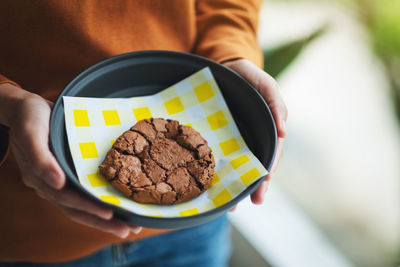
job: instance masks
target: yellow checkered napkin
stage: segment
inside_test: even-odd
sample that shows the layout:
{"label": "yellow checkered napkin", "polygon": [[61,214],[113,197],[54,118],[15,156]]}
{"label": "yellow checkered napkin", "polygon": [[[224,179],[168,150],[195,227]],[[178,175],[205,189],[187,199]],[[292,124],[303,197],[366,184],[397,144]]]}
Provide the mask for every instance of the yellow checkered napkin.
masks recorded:
{"label": "yellow checkered napkin", "polygon": [[[215,80],[209,68],[205,68],[180,82],[154,95],[142,97],[124,98],[101,98],[63,97],[64,103],[66,127],[70,150],[77,174],[82,185],[90,192],[103,201],[117,205],[122,208],[144,216],[163,217],[177,217],[194,215],[211,210],[224,204],[237,196],[247,187],[261,177],[267,174],[267,171],[255,156],[249,150],[240,134]],[[181,124],[188,125],[199,131],[208,142],[214,154],[216,165],[212,185],[207,191],[191,201],[175,205],[168,206],[141,204],[134,202],[112,187],[97,170],[116,138],[140,120],[151,117],[157,117],[178,120]]]}

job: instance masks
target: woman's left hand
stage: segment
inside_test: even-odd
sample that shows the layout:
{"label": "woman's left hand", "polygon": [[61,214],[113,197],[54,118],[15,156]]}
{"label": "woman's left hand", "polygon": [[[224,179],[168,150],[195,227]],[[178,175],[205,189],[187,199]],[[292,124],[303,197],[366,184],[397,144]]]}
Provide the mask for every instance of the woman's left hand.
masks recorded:
{"label": "woman's left hand", "polygon": [[270,172],[258,189],[251,195],[251,199],[254,204],[259,204],[263,203],[264,197],[268,187],[269,182],[283,153],[284,139],[286,135],[286,126],[285,126],[288,113],[287,108],[279,92],[279,86],[273,77],[248,60],[244,59],[238,59],[230,61],[224,63],[225,66],[233,70],[244,78],[258,90],[267,103],[273,115],[277,128],[278,138],[277,153]]}

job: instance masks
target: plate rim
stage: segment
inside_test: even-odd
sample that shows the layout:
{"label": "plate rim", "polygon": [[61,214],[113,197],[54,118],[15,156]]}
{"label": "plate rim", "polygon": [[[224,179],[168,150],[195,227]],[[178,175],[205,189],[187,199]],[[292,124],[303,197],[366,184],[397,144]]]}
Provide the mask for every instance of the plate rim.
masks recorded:
{"label": "plate rim", "polygon": [[[256,182],[249,186],[238,195],[223,205],[208,211],[194,215],[182,217],[155,217],[138,214],[124,209],[115,205],[102,201],[93,195],[80,184],[77,176],[71,168],[65,169],[58,158],[53,144],[56,139],[54,135],[53,125],[55,124],[58,108],[64,110],[63,101],[63,96],[67,96],[70,91],[83,80],[90,75],[103,68],[114,63],[124,60],[134,59],[136,57],[155,56],[159,56],[163,57],[170,56],[184,57],[202,61],[208,65],[223,69],[238,78],[256,93],[265,106],[271,119],[273,128],[273,137],[274,141],[272,158],[266,167],[262,161],[263,166],[270,172],[271,168],[276,156],[277,148],[277,132],[274,117],[268,105],[265,100],[257,90],[246,80],[234,71],[217,62],[201,56],[189,53],[175,51],[161,50],[141,50],[143,51],[130,52],[117,55],[106,59],[94,64],[86,69],[76,76],[73,80],[69,82],[57,97],[52,110],[50,118],[49,140],[51,151],[65,173],[67,177],[67,181],[73,183],[75,188],[82,192],[101,205],[105,206],[113,210],[117,210],[125,215],[134,217],[143,221],[153,221],[157,223],[164,222],[182,222],[195,220],[198,218],[206,217],[226,211],[256,190],[267,175],[263,176]],[[65,122],[65,114],[64,117],[64,124]],[[64,129],[64,136],[66,134]]]}

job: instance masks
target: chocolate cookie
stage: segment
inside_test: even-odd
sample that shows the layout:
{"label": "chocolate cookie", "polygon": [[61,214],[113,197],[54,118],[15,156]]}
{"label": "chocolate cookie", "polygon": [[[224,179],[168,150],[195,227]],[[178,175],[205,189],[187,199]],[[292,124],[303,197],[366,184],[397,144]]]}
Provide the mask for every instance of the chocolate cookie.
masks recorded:
{"label": "chocolate cookie", "polygon": [[118,138],[99,167],[100,172],[110,181],[113,186],[121,191],[127,196],[140,203],[149,203],[169,205],[187,201],[197,196],[209,188],[214,171],[215,164],[213,155],[205,139],[201,137],[199,133],[190,127],[179,125],[178,121],[153,118],[140,121]]}

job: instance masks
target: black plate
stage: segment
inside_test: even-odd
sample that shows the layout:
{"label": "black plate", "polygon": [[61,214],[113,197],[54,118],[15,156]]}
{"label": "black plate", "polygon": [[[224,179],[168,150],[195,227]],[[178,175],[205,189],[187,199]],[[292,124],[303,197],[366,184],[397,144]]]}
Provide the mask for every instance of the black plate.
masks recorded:
{"label": "black plate", "polygon": [[246,81],[234,72],[220,64],[205,58],[190,54],[168,51],[142,51],[116,56],[98,63],[84,71],[68,84],[57,99],[52,112],[50,122],[50,146],[56,158],[66,174],[69,185],[75,188],[96,202],[113,210],[116,217],[131,225],[138,225],[153,228],[183,228],[198,225],[209,221],[223,214],[244,198],[256,190],[261,183],[261,179],[249,187],[238,196],[226,204],[207,212],[194,216],[175,218],[158,218],[139,215],[101,201],[84,189],[79,182],[74,166],[68,144],[65,127],[65,120],[62,96],[95,97],[128,97],[148,95],[156,93],[178,82],[205,67],[210,67],[240,131],[249,148],[269,171],[275,155],[277,140],[276,129],[272,115],[266,103],[256,90]]}

